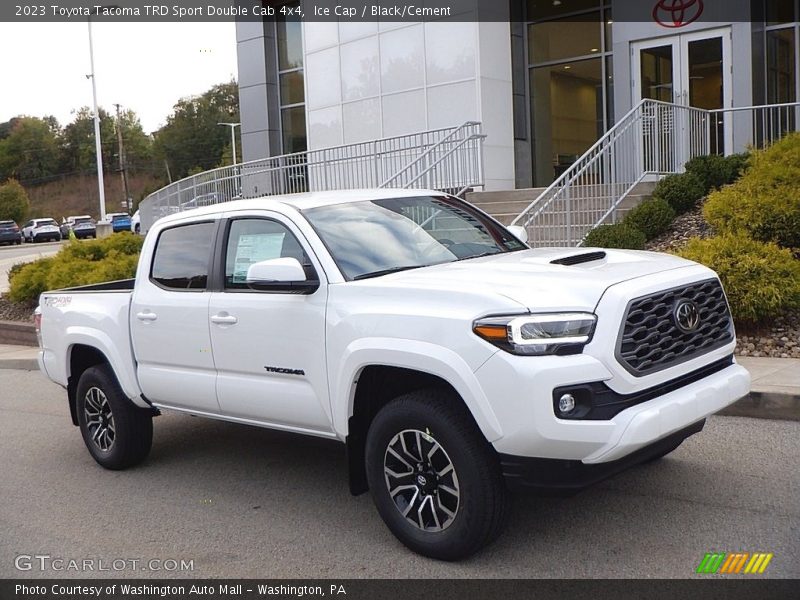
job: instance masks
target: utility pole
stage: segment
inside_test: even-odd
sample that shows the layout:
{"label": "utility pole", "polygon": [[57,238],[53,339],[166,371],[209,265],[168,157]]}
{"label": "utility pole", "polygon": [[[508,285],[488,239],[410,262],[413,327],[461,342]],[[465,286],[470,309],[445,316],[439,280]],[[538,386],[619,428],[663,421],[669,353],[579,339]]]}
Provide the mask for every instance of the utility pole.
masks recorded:
{"label": "utility pole", "polygon": [[118,141],[119,167],[125,196],[124,205],[127,210],[131,209],[130,202],[130,197],[127,173],[126,157],[124,148],[121,121],[121,104],[115,104],[116,110],[116,125]]}

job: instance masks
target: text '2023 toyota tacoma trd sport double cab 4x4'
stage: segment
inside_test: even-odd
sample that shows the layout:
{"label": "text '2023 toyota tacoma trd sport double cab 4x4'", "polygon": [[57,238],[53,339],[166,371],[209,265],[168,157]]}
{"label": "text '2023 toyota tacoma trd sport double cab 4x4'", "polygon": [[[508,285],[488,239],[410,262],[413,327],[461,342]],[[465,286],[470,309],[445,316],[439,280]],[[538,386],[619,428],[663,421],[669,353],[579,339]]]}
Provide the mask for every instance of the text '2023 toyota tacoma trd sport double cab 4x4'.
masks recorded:
{"label": "text '2023 toyota tacoma trd sport double cab 4x4'", "polygon": [[93,458],[105,468],[120,469],[142,462],[151,447],[153,415],[169,410],[334,439],[346,443],[352,493],[370,491],[383,521],[404,544],[423,555],[456,560],[478,550],[500,532],[507,509],[507,488],[517,485],[540,490],[573,491],[635,464],[661,457],[702,428],[706,417],[748,393],[750,375],[733,359],[734,330],[726,298],[717,276],[707,268],[671,255],[632,251],[560,248],[530,249],[518,237],[469,204],[436,191],[360,190],[280,196],[209,206],[159,219],[146,236],[135,280],[43,293],[38,312],[42,371],[67,389],[71,414]]}

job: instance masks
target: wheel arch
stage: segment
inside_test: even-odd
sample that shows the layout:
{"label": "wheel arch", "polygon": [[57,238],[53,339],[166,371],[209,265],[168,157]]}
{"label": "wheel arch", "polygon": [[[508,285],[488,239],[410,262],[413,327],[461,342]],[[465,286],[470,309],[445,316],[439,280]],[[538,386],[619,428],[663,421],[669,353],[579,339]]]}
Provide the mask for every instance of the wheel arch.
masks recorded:
{"label": "wheel arch", "polygon": [[347,450],[350,491],[355,496],[368,490],[365,468],[365,445],[367,432],[373,419],[380,409],[394,398],[420,389],[433,388],[442,390],[442,397],[459,403],[471,417],[486,439],[491,442],[503,435],[498,421],[476,381],[471,370],[467,370],[472,379],[455,377],[459,369],[451,361],[451,372],[435,368],[439,365],[437,357],[429,356],[406,356],[406,360],[389,363],[368,362],[360,365],[352,378],[347,396],[347,417],[345,442]]}
{"label": "wheel arch", "polygon": [[78,426],[77,411],[77,388],[81,375],[88,369],[94,366],[101,365],[110,365],[110,362],[103,352],[93,346],[85,344],[74,344],[69,348],[68,355],[68,371],[67,388],[70,413],[73,425]]}

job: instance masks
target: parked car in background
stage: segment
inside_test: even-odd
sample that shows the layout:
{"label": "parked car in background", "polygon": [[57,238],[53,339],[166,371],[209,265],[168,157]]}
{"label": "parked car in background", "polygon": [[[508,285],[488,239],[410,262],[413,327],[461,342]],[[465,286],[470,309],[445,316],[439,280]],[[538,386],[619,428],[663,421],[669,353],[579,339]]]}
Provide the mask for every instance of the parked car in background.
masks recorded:
{"label": "parked car in background", "polygon": [[79,216],[70,216],[65,219],[60,228],[62,238],[68,238],[70,231],[74,232],[76,238],[80,239],[96,237],[96,227],[93,218],[88,215],[83,215]]}
{"label": "parked car in background", "polygon": [[137,209],[131,218],[131,231],[137,234],[141,233],[140,232],[140,214]]}
{"label": "parked car in background", "polygon": [[23,237],[26,242],[59,241],[63,238],[57,222],[51,218],[41,218],[39,219],[33,219],[27,222],[23,228]]}
{"label": "parked car in background", "polygon": [[11,220],[0,221],[0,244],[21,244],[22,240],[22,234],[17,224]]}
{"label": "parked car in background", "polygon": [[110,221],[112,225],[112,229],[114,233],[125,231],[130,231],[131,227],[131,216],[127,213],[109,213],[107,217]]}

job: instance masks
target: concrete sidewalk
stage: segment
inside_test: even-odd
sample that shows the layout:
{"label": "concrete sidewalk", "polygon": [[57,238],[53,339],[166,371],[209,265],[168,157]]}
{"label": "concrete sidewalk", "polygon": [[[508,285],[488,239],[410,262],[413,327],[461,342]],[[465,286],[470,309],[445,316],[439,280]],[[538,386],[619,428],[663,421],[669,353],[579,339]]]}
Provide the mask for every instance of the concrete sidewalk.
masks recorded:
{"label": "concrete sidewalk", "polygon": [[[800,420],[800,359],[761,358],[755,357],[737,357],[737,362],[749,370],[752,377],[751,394],[721,412],[726,415],[744,416],[793,420]],[[38,348],[8,345],[0,345],[0,369],[38,370],[37,358]]]}

